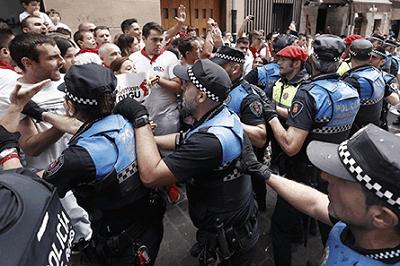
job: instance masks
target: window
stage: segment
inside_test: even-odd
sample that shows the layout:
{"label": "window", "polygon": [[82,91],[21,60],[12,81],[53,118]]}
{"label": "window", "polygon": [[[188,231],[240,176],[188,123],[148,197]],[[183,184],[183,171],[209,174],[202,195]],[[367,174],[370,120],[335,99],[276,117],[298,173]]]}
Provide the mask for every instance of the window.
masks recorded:
{"label": "window", "polygon": [[199,18],[198,9],[196,9],[198,8],[194,9],[194,18],[197,19]]}
{"label": "window", "polygon": [[174,8],[173,11],[173,17],[177,17],[178,16],[178,12],[177,8]]}
{"label": "window", "polygon": [[168,8],[163,8],[162,11],[162,18],[164,19],[168,19]]}

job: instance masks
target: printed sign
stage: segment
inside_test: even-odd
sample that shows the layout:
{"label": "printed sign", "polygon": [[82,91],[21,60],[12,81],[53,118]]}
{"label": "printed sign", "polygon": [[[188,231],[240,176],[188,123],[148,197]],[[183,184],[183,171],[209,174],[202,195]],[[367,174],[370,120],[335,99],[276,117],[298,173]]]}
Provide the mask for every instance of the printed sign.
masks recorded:
{"label": "printed sign", "polygon": [[125,98],[130,97],[141,103],[143,103],[150,94],[152,85],[148,82],[146,73],[142,72],[140,73],[131,73],[116,75],[117,79],[117,88],[116,101],[117,103]]}

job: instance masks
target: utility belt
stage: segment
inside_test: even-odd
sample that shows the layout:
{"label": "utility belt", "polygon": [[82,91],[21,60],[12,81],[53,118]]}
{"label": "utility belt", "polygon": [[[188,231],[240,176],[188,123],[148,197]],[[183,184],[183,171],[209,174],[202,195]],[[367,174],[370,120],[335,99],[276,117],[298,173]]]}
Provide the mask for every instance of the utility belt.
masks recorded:
{"label": "utility belt", "polygon": [[222,221],[218,217],[215,222],[216,232],[214,233],[199,230],[197,233],[197,243],[191,251],[191,255],[194,257],[198,257],[200,266],[209,266],[214,265],[217,261],[226,263],[229,265],[230,258],[236,253],[243,251],[253,246],[258,239],[257,213],[254,213],[247,221],[244,225],[237,227],[233,226],[225,227]]}

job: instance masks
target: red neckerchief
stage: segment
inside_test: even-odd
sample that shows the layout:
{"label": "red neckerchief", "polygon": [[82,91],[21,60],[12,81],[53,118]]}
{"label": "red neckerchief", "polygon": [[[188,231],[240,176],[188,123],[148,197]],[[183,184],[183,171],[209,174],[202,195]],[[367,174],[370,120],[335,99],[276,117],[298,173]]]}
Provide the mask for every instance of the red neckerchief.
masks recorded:
{"label": "red neckerchief", "polygon": [[1,62],[0,63],[0,69],[8,69],[13,71],[16,72],[14,67],[9,64]]}
{"label": "red neckerchief", "polygon": [[153,64],[157,59],[165,50],[162,48],[160,52],[160,54],[156,55],[155,55],[151,58],[147,52],[146,53],[145,49],[144,47],[141,51],[141,54],[150,60],[150,64]]}
{"label": "red neckerchief", "polygon": [[253,47],[249,47],[249,49],[251,52],[253,56],[253,58],[256,58],[258,55],[258,49]]}
{"label": "red neckerchief", "polygon": [[98,54],[98,49],[96,48],[88,48],[86,49],[80,49],[79,53],[77,54],[89,53],[93,53]]}

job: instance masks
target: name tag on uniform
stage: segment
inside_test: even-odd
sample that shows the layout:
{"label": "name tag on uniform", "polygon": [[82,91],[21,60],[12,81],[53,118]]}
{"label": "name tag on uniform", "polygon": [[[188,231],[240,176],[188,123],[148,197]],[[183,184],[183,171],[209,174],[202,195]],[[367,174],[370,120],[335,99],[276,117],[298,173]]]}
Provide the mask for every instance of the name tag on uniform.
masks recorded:
{"label": "name tag on uniform", "polygon": [[116,75],[117,79],[117,86],[116,103],[128,97],[132,98],[141,103],[143,103],[151,93],[151,83],[150,85],[146,78],[146,73],[142,72],[140,73],[131,73]]}

